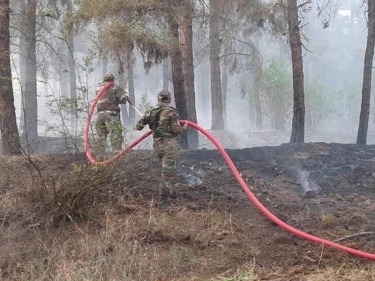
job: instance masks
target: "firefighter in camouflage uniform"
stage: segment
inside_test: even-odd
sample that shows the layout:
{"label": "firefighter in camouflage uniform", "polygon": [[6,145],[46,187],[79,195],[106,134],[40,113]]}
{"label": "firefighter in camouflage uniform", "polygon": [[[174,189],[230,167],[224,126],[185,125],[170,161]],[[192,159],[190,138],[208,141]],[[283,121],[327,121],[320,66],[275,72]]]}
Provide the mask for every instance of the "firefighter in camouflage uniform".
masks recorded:
{"label": "firefighter in camouflage uniform", "polygon": [[169,199],[172,194],[172,185],[177,176],[177,162],[179,157],[180,149],[178,138],[187,128],[187,124],[182,127],[179,122],[179,116],[177,110],[173,107],[169,105],[171,101],[171,96],[170,92],[166,90],[163,90],[157,94],[158,102],[154,107],[149,108],[135,126],[135,130],[142,130],[147,124],[153,133],[153,141],[154,153],[158,156],[162,163],[161,180],[159,188],[159,197],[158,206],[164,206],[169,204]]}
{"label": "firefighter in camouflage uniform", "polygon": [[[121,120],[120,115],[120,104],[126,104],[126,101],[130,99],[123,89],[116,84],[114,84],[99,98],[97,105],[97,114],[96,129],[98,136],[97,145],[100,153],[104,153],[106,148],[106,141],[109,134],[110,138],[112,151],[116,153],[122,150],[123,136],[123,132]],[[96,95],[104,85],[108,82],[114,82],[115,79],[113,74],[107,73],[103,75],[103,84],[96,90]]]}

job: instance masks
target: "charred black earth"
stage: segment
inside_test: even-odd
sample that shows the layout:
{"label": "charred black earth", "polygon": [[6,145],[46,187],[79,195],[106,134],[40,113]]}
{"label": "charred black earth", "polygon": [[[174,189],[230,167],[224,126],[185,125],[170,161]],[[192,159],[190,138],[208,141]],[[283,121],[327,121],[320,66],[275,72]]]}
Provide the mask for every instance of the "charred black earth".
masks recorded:
{"label": "charred black earth", "polygon": [[[344,239],[341,243],[366,251],[375,252],[375,243],[371,234],[375,229],[375,173],[374,169],[375,153],[375,146],[368,145],[313,143],[304,144],[283,144],[279,146],[273,146],[226,150],[253,193],[272,213],[285,222],[308,233],[330,240]],[[258,254],[248,254],[264,265],[281,264],[291,266],[302,263],[315,265],[320,258],[327,264],[341,262],[352,257],[337,250],[326,249],[321,257],[321,246],[301,239],[287,233],[270,221],[253,206],[237,182],[218,151],[202,149],[185,152],[181,157],[180,172],[180,185],[176,187],[176,205],[198,210],[213,208],[230,212],[247,234],[249,241],[253,241]],[[147,176],[136,176],[127,183],[139,195],[157,197],[157,178],[159,163],[151,157],[148,151],[132,151],[128,156],[128,160],[134,163],[135,156],[142,167],[142,171],[149,171]],[[357,262],[367,262],[362,259],[353,259]],[[370,235],[356,235],[365,232]]]}

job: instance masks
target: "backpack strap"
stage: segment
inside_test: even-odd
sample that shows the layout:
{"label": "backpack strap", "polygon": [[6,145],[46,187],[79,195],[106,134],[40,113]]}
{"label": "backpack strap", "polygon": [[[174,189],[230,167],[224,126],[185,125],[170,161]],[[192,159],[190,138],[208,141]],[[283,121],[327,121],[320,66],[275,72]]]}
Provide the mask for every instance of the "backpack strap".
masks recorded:
{"label": "backpack strap", "polygon": [[157,107],[152,109],[150,113],[150,119],[149,126],[151,130],[157,129],[156,128],[159,122],[160,116],[161,111],[165,108],[161,106],[162,107]]}

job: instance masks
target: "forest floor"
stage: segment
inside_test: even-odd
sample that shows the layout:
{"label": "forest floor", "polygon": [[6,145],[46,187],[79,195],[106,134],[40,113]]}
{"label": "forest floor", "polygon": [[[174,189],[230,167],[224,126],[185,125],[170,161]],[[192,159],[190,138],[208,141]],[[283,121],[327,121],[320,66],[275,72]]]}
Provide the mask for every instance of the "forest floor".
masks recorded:
{"label": "forest floor", "polygon": [[[181,156],[180,183],[175,189],[176,197],[169,208],[157,208],[159,163],[152,155],[151,150],[139,149],[130,152],[114,163],[105,167],[90,166],[84,154],[58,154],[11,157],[0,156],[0,280],[208,280],[245,280],[298,281],[349,280],[364,281],[375,280],[375,267],[373,261],[351,255],[295,236],[282,229],[260,212],[246,196],[217,150],[203,149],[188,151]],[[263,205],[284,222],[307,233],[331,240],[343,239],[338,243],[375,254],[375,146],[316,142],[303,144],[286,144],[226,150],[253,193]]]}

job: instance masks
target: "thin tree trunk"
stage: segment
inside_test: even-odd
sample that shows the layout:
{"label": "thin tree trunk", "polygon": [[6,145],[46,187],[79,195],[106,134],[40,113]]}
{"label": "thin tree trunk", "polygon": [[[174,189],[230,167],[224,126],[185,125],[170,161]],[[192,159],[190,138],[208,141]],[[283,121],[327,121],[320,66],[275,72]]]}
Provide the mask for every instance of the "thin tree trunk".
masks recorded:
{"label": "thin tree trunk", "polygon": [[220,58],[221,40],[219,34],[219,12],[217,0],[210,0],[209,3],[210,8],[209,29],[210,62],[211,74],[211,93],[212,119],[212,123],[211,130],[224,130],[224,118],[223,99],[221,91],[221,81]]}
{"label": "thin tree trunk", "polygon": [[259,51],[259,38],[255,37],[253,41],[253,54],[254,52],[253,58],[254,70],[252,71],[253,75],[254,98],[256,117],[256,126],[258,130],[261,130],[263,126],[262,109],[260,97],[260,85],[262,77],[262,57]]}
{"label": "thin tree trunk", "polygon": [[209,120],[211,115],[210,100],[211,95],[210,92],[210,71],[209,64],[205,63],[200,66],[200,70],[197,76],[198,82],[198,91],[199,95],[198,98],[199,102],[200,110],[202,113],[202,118],[205,120]]}
{"label": "thin tree trunk", "polygon": [[[73,21],[68,19],[66,39],[66,43],[68,48],[68,60],[70,87],[70,98],[73,102],[73,111],[71,115],[71,124],[73,128],[77,129],[78,112],[77,95],[76,71],[75,67],[74,48],[74,26]],[[73,5],[71,0],[67,0],[67,10],[69,17],[73,12]]]}
{"label": "thin tree trunk", "polygon": [[0,0],[0,77],[3,79],[0,79],[0,125],[2,144],[2,154],[20,154],[21,152],[15,111],[13,91],[10,55],[10,44],[9,21],[9,15],[10,11],[9,4],[9,0]]}
{"label": "thin tree trunk", "polygon": [[[187,119],[188,115],[188,110],[185,92],[184,84],[184,80],[182,68],[181,54],[181,50],[179,44],[179,28],[178,23],[171,19],[170,18],[169,22],[171,33],[175,41],[171,47],[171,58],[172,74],[174,94],[177,109],[179,113],[181,119]],[[181,145],[184,149],[188,149],[189,145],[188,138],[188,134],[183,134],[181,140]]]}
{"label": "thin tree trunk", "polygon": [[293,80],[294,102],[293,114],[292,131],[290,141],[292,143],[304,143],[304,128],[305,116],[304,93],[304,77],[303,70],[302,47],[299,24],[297,0],[287,0],[288,18],[289,36],[292,58]]}
{"label": "thin tree trunk", "polygon": [[358,132],[357,137],[357,144],[366,144],[367,137],[370,107],[371,82],[372,78],[372,71],[374,54],[375,38],[375,3],[372,1],[368,1],[368,31],[367,42],[364,61],[363,86],[362,84],[362,99],[360,116]]}
{"label": "thin tree trunk", "polygon": [[254,100],[255,104],[256,120],[256,126],[258,130],[261,130],[263,126],[261,125],[263,124],[262,117],[262,109],[261,105],[260,96],[259,87],[255,87]]}
{"label": "thin tree trunk", "polygon": [[[228,79],[228,74],[229,60],[229,56],[225,56],[223,62],[222,82],[222,86],[221,88],[222,92],[223,106],[223,112],[224,124],[224,128],[228,127],[227,126],[227,97]],[[225,53],[228,53],[226,50]]]}
{"label": "thin tree trunk", "polygon": [[[121,60],[119,56],[118,58],[118,72],[117,70],[118,76],[118,84],[121,88],[125,89],[126,83],[124,67],[124,63]],[[122,104],[120,105],[121,111],[121,116],[122,124],[125,125],[129,125],[129,118],[128,111],[126,107],[127,106]]]}
{"label": "thin tree trunk", "polygon": [[37,92],[37,81],[36,77],[37,73],[36,58],[36,20],[37,0],[31,0],[27,2],[26,7],[25,19],[26,27],[25,25],[26,47],[26,51],[25,82],[23,100],[22,104],[23,104],[24,117],[23,121],[24,129],[23,133],[28,137],[36,137],[38,134],[38,115]]}
{"label": "thin tree trunk", "polygon": [[108,56],[105,52],[103,55],[102,53],[102,74],[103,74],[107,73],[108,67]]}
{"label": "thin tree trunk", "polygon": [[163,60],[163,65],[162,63],[163,71],[163,89],[169,90],[170,78],[170,62],[167,58]]}
{"label": "thin tree trunk", "polygon": [[[128,51],[127,58],[127,63],[128,81],[128,85],[129,97],[134,106],[135,104],[135,97],[134,93],[135,89],[134,84],[134,66],[135,60],[134,56],[133,51]],[[129,119],[130,125],[134,124],[135,120],[135,112],[134,108],[129,105]]]}
{"label": "thin tree trunk", "polygon": [[68,47],[65,41],[61,41],[60,46],[61,59],[60,64],[60,98],[69,98],[70,94],[70,77],[69,72],[68,51]]}
{"label": "thin tree trunk", "polygon": [[[196,107],[195,100],[195,84],[194,75],[193,52],[193,39],[192,16],[192,12],[188,13],[183,19],[181,26],[180,41],[182,60],[182,69],[184,77],[185,93],[187,105],[187,120],[197,123]],[[189,147],[198,148],[199,144],[198,130],[188,130],[188,139]],[[190,0],[187,0],[187,4],[190,9]]]}
{"label": "thin tree trunk", "polygon": [[19,53],[20,51],[19,67],[20,71],[19,72],[19,76],[21,91],[21,113],[20,118],[21,122],[20,127],[21,135],[24,131],[24,121],[25,98],[25,93],[26,71],[26,63],[27,65],[26,58],[27,57],[26,50],[27,52],[26,38],[25,34],[27,33],[27,29],[26,6],[25,0],[21,0],[21,17],[20,28],[21,30],[19,40]]}

